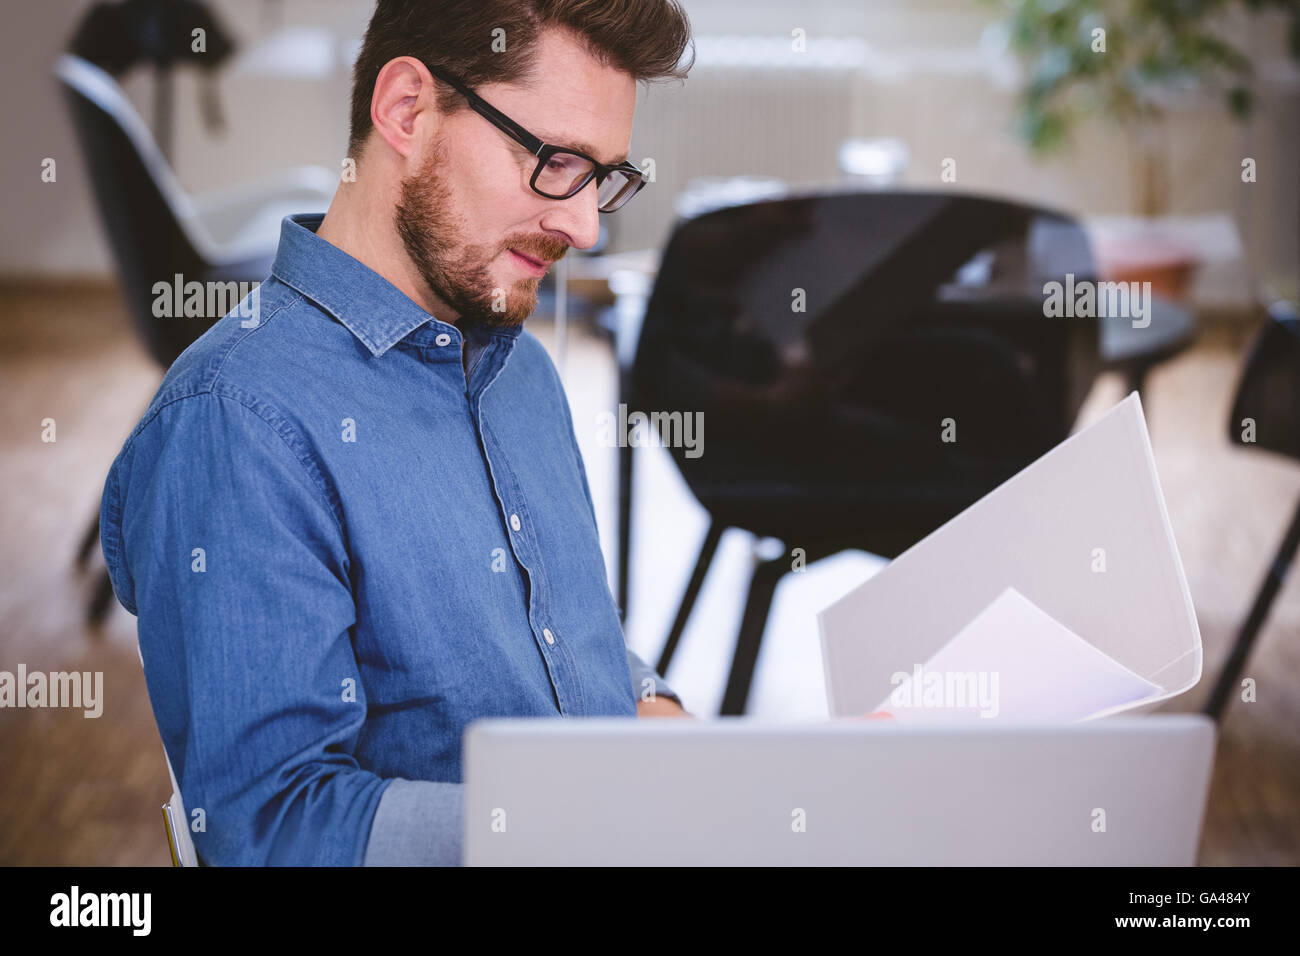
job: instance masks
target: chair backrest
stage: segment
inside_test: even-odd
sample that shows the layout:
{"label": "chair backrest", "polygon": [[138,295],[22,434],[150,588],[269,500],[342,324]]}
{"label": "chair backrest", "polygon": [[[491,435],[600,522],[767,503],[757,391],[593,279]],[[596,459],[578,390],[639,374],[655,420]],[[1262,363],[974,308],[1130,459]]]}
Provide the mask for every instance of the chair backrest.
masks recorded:
{"label": "chair backrest", "polygon": [[[782,486],[807,489],[894,482],[898,493],[937,494],[926,482],[967,474],[966,490],[1007,477],[1066,437],[1099,368],[1096,320],[1046,317],[1044,283],[1095,280],[1096,270],[1087,237],[1076,221],[1061,213],[1016,203],[944,192],[832,192],[799,195],[718,210],[679,223],[670,238],[641,328],[629,410],[700,412],[706,426],[702,455],[680,445],[669,448],[685,479],[701,500],[728,487]],[[956,442],[939,442],[941,420],[956,420]]]}
{"label": "chair backrest", "polygon": [[199,866],[197,855],[190,832],[188,818],[177,782],[168,759],[167,759],[169,774],[172,781],[173,790],[171,798],[162,807],[165,827],[174,866],[183,867]]}
{"label": "chair backrest", "polygon": [[1250,349],[1227,428],[1230,440],[1245,447],[1267,450],[1300,460],[1300,317],[1294,308],[1279,304],[1274,307]]}
{"label": "chair backrest", "polygon": [[153,307],[155,282],[171,283],[178,273],[187,280],[200,278],[210,255],[211,239],[204,234],[191,199],[180,186],[137,112],[108,73],[84,59],[66,53],[57,61],[56,72],[68,103],[100,216],[112,250],[132,320],[151,355],[165,367],[211,324],[211,318],[155,317]]}
{"label": "chair backrest", "polygon": [[[164,746],[163,751],[173,792],[167,803],[162,805],[165,832],[167,837],[174,867],[191,867],[200,865],[189,828],[189,820],[184,805],[180,788]],[[142,651],[137,642],[137,651],[143,669]]]}

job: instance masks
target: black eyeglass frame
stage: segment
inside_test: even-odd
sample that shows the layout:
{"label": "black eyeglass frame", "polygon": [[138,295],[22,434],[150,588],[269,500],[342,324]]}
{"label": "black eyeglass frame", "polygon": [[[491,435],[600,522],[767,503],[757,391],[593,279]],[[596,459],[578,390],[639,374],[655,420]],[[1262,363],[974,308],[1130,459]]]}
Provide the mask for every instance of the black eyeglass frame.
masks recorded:
{"label": "black eyeglass frame", "polygon": [[[603,213],[614,212],[626,205],[647,183],[644,171],[628,161],[611,165],[602,163],[593,157],[573,148],[546,143],[487,102],[458,79],[443,69],[425,64],[432,74],[463,95],[474,110],[539,159],[529,183],[531,190],[548,199],[569,199],[583,190],[595,178],[598,189],[608,175],[615,171],[623,171],[638,177],[638,183],[614,209],[597,209]],[[579,157],[591,163],[592,171],[566,195],[553,195],[538,188],[536,182],[548,160],[558,152]]]}

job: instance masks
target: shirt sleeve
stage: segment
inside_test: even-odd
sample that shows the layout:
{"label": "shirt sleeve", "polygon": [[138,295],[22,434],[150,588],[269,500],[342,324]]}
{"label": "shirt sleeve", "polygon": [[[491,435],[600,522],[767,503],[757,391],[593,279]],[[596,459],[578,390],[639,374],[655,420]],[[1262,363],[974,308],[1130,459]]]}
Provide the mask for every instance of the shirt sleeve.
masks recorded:
{"label": "shirt sleeve", "polygon": [[137,614],[142,659],[154,713],[188,811],[196,850],[208,865],[356,865],[366,861],[369,837],[380,839],[371,861],[399,863],[396,829],[427,822],[436,832],[408,834],[410,862],[459,862],[458,786],[381,777],[360,767],[353,754],[368,711],[350,634],[356,618],[341,514],[297,431],[255,401],[208,392],[166,403],[134,436],[115,466],[102,516],[120,518],[120,534],[107,534],[104,546],[119,599]]}
{"label": "shirt sleeve", "polygon": [[638,701],[647,696],[645,692],[648,688],[645,681],[649,680],[652,684],[653,695],[667,697],[682,704],[680,697],[653,668],[647,664],[629,648],[627,652],[627,656],[634,690]]}
{"label": "shirt sleeve", "polygon": [[386,788],[375,814],[364,856],[364,866],[453,866],[462,863],[463,845],[463,784],[409,780],[396,778]]}

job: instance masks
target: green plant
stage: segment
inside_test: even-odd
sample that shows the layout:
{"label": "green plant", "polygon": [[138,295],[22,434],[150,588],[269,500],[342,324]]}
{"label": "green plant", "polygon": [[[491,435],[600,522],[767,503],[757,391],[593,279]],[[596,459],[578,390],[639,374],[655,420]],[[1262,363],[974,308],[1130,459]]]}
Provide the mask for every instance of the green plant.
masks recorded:
{"label": "green plant", "polygon": [[1065,144],[1076,121],[1090,114],[1101,114],[1122,125],[1139,154],[1136,170],[1140,211],[1148,215],[1164,211],[1165,198],[1162,127],[1170,95],[1179,91],[1206,90],[1222,94],[1232,116],[1245,119],[1254,107],[1250,84],[1254,72],[1249,57],[1220,36],[1219,28],[1225,18],[1240,10],[1281,12],[1288,25],[1290,55],[1300,60],[1300,0],[1000,0],[1008,9],[1008,41],[1027,68],[1026,83],[1020,98],[1017,120],[1020,137],[1037,153],[1048,154]]}

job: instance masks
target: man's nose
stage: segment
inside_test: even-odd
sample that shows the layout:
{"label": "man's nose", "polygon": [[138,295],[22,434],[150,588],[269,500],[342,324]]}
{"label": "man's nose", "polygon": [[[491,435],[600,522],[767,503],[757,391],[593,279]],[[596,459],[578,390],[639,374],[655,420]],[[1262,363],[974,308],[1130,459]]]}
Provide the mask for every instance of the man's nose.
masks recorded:
{"label": "man's nose", "polygon": [[594,246],[599,236],[598,190],[594,179],[577,194],[567,199],[554,201],[541,223],[544,228],[565,233],[574,247],[584,249]]}

